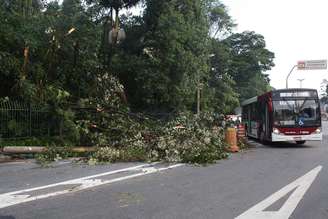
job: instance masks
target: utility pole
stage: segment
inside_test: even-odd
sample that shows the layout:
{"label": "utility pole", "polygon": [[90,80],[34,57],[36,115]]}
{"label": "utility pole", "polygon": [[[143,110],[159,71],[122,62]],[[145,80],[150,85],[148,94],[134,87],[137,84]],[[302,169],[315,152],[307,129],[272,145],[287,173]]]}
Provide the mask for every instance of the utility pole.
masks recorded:
{"label": "utility pole", "polygon": [[197,116],[201,115],[200,114],[201,102],[201,92],[203,85],[202,83],[198,82],[197,87]]}
{"label": "utility pole", "polygon": [[[197,116],[201,115],[200,114],[201,108],[201,92],[203,88],[204,84],[200,81],[200,77],[198,75],[197,88]],[[209,54],[208,57],[209,58],[215,57],[215,54]]]}
{"label": "utility pole", "polygon": [[200,114],[200,87],[198,83],[197,85],[197,116],[201,115]]}
{"label": "utility pole", "polygon": [[302,88],[302,82],[306,79],[297,79],[300,83],[300,88]]}

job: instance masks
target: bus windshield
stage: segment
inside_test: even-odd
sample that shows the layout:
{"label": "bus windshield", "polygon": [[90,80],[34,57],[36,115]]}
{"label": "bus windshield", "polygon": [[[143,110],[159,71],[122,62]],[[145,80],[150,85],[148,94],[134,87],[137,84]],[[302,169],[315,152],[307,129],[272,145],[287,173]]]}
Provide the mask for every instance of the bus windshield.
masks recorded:
{"label": "bus windshield", "polygon": [[318,101],[313,99],[293,100],[289,100],[283,99],[278,101],[273,101],[274,113],[274,124],[278,126],[313,126],[320,125],[320,112],[319,105]]}

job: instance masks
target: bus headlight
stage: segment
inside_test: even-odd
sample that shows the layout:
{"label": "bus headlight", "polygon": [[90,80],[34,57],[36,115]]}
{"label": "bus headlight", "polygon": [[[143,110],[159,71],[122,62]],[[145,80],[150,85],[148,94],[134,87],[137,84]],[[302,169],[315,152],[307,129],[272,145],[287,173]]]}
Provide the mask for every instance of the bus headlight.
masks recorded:
{"label": "bus headlight", "polygon": [[277,128],[273,128],[273,133],[276,134],[280,134],[280,132]]}
{"label": "bus headlight", "polygon": [[321,128],[317,128],[315,131],[316,134],[320,134],[321,132]]}

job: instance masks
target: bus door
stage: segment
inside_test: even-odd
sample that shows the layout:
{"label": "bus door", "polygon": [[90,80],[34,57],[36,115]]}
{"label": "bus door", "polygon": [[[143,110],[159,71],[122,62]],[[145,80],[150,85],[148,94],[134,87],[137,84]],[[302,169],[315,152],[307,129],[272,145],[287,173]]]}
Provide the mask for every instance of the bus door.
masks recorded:
{"label": "bus door", "polygon": [[265,120],[264,129],[265,137],[267,140],[270,136],[270,130],[269,123],[270,125],[269,117],[269,113],[268,106],[269,105],[265,104],[265,117],[264,122]]}
{"label": "bus door", "polygon": [[259,108],[259,121],[258,134],[258,138],[262,140],[266,140],[268,136],[268,128],[269,124],[268,117],[268,109],[267,105],[265,101],[261,101],[258,110]]}

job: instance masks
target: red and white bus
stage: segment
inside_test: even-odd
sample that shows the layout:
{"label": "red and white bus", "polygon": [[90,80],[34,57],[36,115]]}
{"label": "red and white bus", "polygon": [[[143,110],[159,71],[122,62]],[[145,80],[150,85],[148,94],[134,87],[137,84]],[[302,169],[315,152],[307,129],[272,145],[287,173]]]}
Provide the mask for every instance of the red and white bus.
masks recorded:
{"label": "red and white bus", "polygon": [[312,141],[322,141],[321,123],[320,104],[317,91],[313,89],[282,89],[280,90],[275,90],[247,100],[242,103],[242,122],[245,126],[247,136],[256,138],[264,142],[270,142],[293,141],[299,144],[304,144],[307,140]]}

